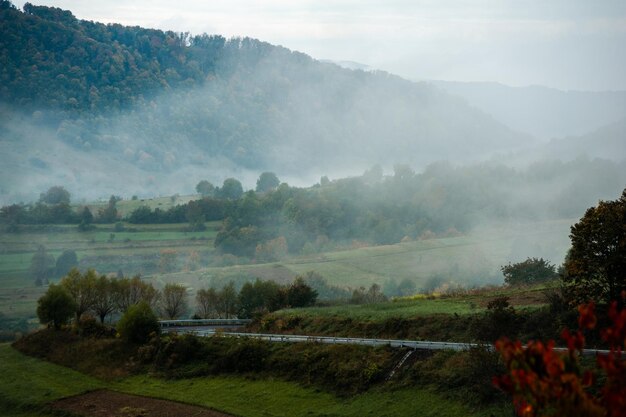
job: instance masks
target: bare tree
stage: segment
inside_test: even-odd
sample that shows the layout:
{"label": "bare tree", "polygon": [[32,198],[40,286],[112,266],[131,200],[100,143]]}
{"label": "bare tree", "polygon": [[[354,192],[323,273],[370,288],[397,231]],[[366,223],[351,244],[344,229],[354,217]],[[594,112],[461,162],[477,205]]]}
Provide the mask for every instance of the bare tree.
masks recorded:
{"label": "bare tree", "polygon": [[83,276],[78,269],[74,268],[61,280],[60,284],[67,291],[74,301],[76,305],[76,321],[80,320],[82,314],[92,309],[96,300],[96,288],[97,276],[95,271],[90,268]]}
{"label": "bare tree", "polygon": [[196,296],[197,312],[198,316],[205,319],[210,318],[217,317],[218,313],[217,310],[219,297],[217,292],[213,287],[208,289],[201,289],[197,292]]}
{"label": "bare tree", "polygon": [[105,317],[115,311],[115,299],[113,293],[113,284],[111,280],[102,274],[95,283],[95,298],[93,306],[93,311],[100,319],[101,323],[104,323]]}
{"label": "bare tree", "polygon": [[166,284],[162,292],[162,298],[161,303],[162,309],[166,317],[170,319],[175,319],[184,314],[187,310],[186,288],[179,284]]}
{"label": "bare tree", "polygon": [[221,317],[226,318],[230,318],[235,316],[238,309],[237,297],[237,293],[234,286],[233,282],[226,285],[219,291],[218,296],[218,312]]}
{"label": "bare tree", "polygon": [[132,278],[123,278],[113,281],[113,294],[116,307],[121,313],[125,313],[131,305],[135,305],[143,301],[147,302],[154,309],[158,303],[160,295],[158,290],[157,290],[149,283],[142,281],[139,275],[136,275]]}

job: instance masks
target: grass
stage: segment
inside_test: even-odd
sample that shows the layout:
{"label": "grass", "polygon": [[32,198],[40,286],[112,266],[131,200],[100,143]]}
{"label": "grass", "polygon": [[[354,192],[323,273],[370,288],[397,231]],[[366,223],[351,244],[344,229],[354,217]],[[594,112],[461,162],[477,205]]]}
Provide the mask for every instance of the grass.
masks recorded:
{"label": "grass", "polygon": [[103,383],[95,379],[72,370],[37,359],[25,356],[12,348],[7,344],[0,344],[0,399],[0,411],[2,415],[28,416],[33,415],[42,415],[42,408],[47,403],[63,397],[74,395],[87,391],[103,387]]}
{"label": "grass", "polygon": [[[192,286],[210,286],[221,287],[231,280],[238,281],[243,277],[253,279],[257,277],[281,281],[309,271],[315,271],[323,275],[330,284],[345,287],[369,287],[373,282],[383,286],[389,281],[399,282],[405,279],[412,281],[418,289],[435,288],[445,283],[464,286],[502,283],[500,266],[519,259],[519,256],[539,255],[560,263],[569,245],[567,230],[572,221],[560,220],[556,221],[479,229],[467,236],[443,238],[329,252],[306,256],[291,256],[279,262],[207,268],[192,274],[174,274],[171,279],[178,282],[188,280]],[[526,251],[524,246],[530,246],[533,250]],[[168,281],[170,277],[164,276],[163,280]]]}
{"label": "grass", "polygon": [[429,390],[412,388],[393,391],[373,391],[346,399],[311,389],[301,387],[293,383],[276,380],[249,380],[236,377],[218,377],[181,380],[161,380],[145,377],[135,377],[124,380],[116,386],[123,391],[169,399],[213,408],[244,417],[251,416],[283,417],[292,416],[381,416],[398,417],[419,415],[424,417],[433,416],[473,416],[472,412],[460,404],[445,399]]}
{"label": "grass", "polygon": [[186,232],[187,224],[147,225],[125,225],[126,229],[132,228],[136,231],[114,232],[113,225],[98,225],[96,230],[88,232],[79,232],[75,225],[52,225],[47,233],[38,226],[23,226],[21,233],[0,233],[0,313],[10,317],[34,317],[37,300],[46,289],[35,287],[29,270],[32,257],[38,244],[43,244],[49,254],[56,258],[65,250],[75,250],[79,261],[88,258],[88,264],[102,273],[115,273],[121,268],[128,275],[139,273],[145,276],[146,272],[151,273],[157,268],[158,254],[162,249],[171,248],[177,251],[180,265],[184,265],[189,254],[193,251],[203,254],[213,252],[212,242],[216,235],[219,222],[209,222],[206,231],[201,232]]}
{"label": "grass", "polygon": [[391,318],[408,318],[440,314],[456,314],[461,315],[474,314],[485,310],[489,300],[504,296],[509,297],[509,303],[517,309],[532,309],[546,304],[544,292],[556,286],[559,282],[551,282],[531,286],[513,287],[499,287],[468,291],[446,296],[432,297],[421,295],[396,299],[391,301],[381,303],[356,305],[348,304],[325,307],[316,307],[281,310],[273,314],[288,317],[294,316],[307,317],[326,317],[349,318],[365,321],[381,321]]}
{"label": "grass", "polygon": [[114,232],[110,225],[99,225],[97,230],[86,232],[78,232],[75,226],[55,226],[55,232],[45,233],[27,228],[22,232],[16,234],[0,233],[0,288],[15,287],[17,277],[23,277],[28,274],[32,256],[39,244],[43,244],[49,254],[56,258],[65,250],[75,250],[79,260],[85,257],[111,256],[153,254],[161,248],[208,249],[212,248],[212,242],[217,233],[218,224],[214,222],[209,224],[207,231],[197,232],[190,232],[184,231],[188,224],[166,225],[131,225],[136,231]]}
{"label": "grass", "polygon": [[99,388],[108,388],[128,393],[156,397],[209,407],[243,417],[322,416],[392,416],[396,417],[413,416],[417,413],[421,416],[470,416],[489,415],[490,409],[477,414],[458,403],[444,398],[428,389],[406,388],[394,391],[375,390],[350,398],[342,398],[310,388],[302,387],[294,383],[269,379],[252,380],[240,377],[218,377],[177,380],[164,380],[142,375],[111,382],[104,382],[60,366],[25,356],[4,343],[0,348],[0,410],[3,415],[26,417],[38,415],[47,415],[44,408],[45,404],[60,398]]}
{"label": "grass", "polygon": [[[211,286],[220,288],[232,280],[240,285],[245,281],[257,278],[272,279],[284,284],[291,281],[295,275],[313,270],[323,275],[330,284],[345,287],[368,287],[374,282],[384,287],[388,281],[399,282],[404,279],[412,281],[418,290],[436,288],[444,284],[467,286],[502,283],[500,266],[516,259],[516,254],[543,256],[559,263],[569,245],[567,236],[570,219],[477,229],[467,236],[443,238],[345,250],[309,255],[290,256],[280,262],[207,268],[196,271],[156,274],[155,258],[162,249],[173,248],[179,252],[179,266],[183,266],[190,251],[201,251],[211,258],[212,244],[219,222],[207,223],[208,231],[187,233],[183,231],[187,224],[169,225],[132,225],[138,232],[116,232],[114,241],[108,241],[113,229],[82,233],[77,232],[75,226],[58,226],[59,233],[43,233],[27,228],[20,234],[0,234],[0,312],[7,315],[34,313],[36,298],[28,296],[35,293],[28,272],[31,257],[37,242],[43,242],[51,253],[56,256],[64,249],[76,249],[79,260],[88,257],[90,264],[102,273],[117,272],[121,267],[126,274],[141,273],[159,283],[173,282],[186,284],[192,290]],[[325,310],[319,314],[340,315],[355,314],[361,317],[421,314],[425,312],[467,314],[480,303],[473,300],[437,302],[409,303],[372,307],[352,307]],[[25,298],[15,299],[16,291],[22,288],[30,289]],[[145,267],[144,262],[151,263],[151,269]]]}
{"label": "grass", "polygon": [[483,309],[471,301],[453,298],[431,300],[427,299],[413,300],[406,300],[373,304],[353,305],[344,305],[328,307],[318,307],[284,310],[279,313],[286,316],[323,317],[331,317],[352,318],[357,320],[372,321],[381,321],[390,318],[405,318],[419,316],[438,314],[473,314]]}

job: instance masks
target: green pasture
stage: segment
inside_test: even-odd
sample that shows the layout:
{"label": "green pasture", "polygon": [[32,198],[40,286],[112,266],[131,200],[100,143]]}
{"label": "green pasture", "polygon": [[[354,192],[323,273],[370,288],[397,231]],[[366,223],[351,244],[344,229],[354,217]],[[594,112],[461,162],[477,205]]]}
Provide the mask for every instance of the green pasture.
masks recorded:
{"label": "green pasture", "polygon": [[14,416],[33,416],[48,415],[43,409],[45,404],[60,398],[78,394],[86,391],[104,387],[104,383],[95,379],[66,368],[23,355],[6,344],[0,344],[0,351],[0,398],[0,414]]}
{"label": "green pasture", "polygon": [[192,273],[177,273],[159,276],[165,282],[187,282],[191,287],[222,286],[232,280],[236,282],[258,278],[283,282],[308,271],[316,271],[326,278],[329,284],[350,288],[367,287],[374,283],[382,285],[391,280],[397,282],[407,279],[414,283],[417,289],[429,287],[470,287],[502,283],[501,266],[511,262],[516,262],[532,256],[546,258],[557,264],[561,262],[569,246],[568,231],[571,220],[523,224],[498,228],[480,228],[465,236],[415,241],[384,246],[377,246],[335,251],[305,256],[291,256],[279,262],[206,268]]}
{"label": "green pasture", "polygon": [[205,253],[213,251],[212,243],[219,227],[219,222],[209,222],[206,231],[196,232],[186,232],[187,224],[147,225],[135,225],[125,224],[126,229],[132,229],[136,231],[113,232],[113,225],[97,225],[97,229],[89,232],[79,232],[74,225],[36,226],[23,226],[20,233],[0,233],[0,313],[10,317],[33,317],[35,313],[36,301],[46,289],[35,287],[30,271],[31,260],[39,244],[43,244],[48,254],[57,259],[64,250],[75,250],[79,261],[87,259],[90,265],[102,273],[117,272],[121,267],[127,274],[144,273],[144,264],[148,258],[153,266],[160,252],[165,249],[174,249],[178,254],[179,264],[183,266],[191,252]]}
{"label": "green pasture", "polygon": [[517,309],[533,309],[546,304],[545,291],[559,284],[555,282],[525,287],[508,287],[490,288],[474,291],[461,291],[457,294],[442,296],[431,296],[417,295],[412,297],[400,298],[381,303],[355,305],[349,304],[325,307],[316,307],[282,310],[273,314],[282,316],[321,317],[351,318],[362,321],[381,321],[391,318],[410,318],[441,314],[454,314],[461,315],[474,314],[485,310],[488,301],[497,297],[508,296],[511,304]]}
{"label": "green pasture", "polygon": [[445,398],[428,389],[406,388],[391,391],[378,389],[349,398],[343,398],[311,388],[285,381],[270,379],[250,379],[239,377],[216,377],[175,380],[165,380],[147,376],[137,376],[109,382],[98,380],[66,368],[26,356],[3,344],[0,348],[0,390],[0,411],[2,415],[23,417],[55,415],[45,409],[46,404],[60,398],[99,388],[106,388],[128,393],[172,400],[208,407],[243,417],[332,416],[392,416],[396,417],[411,416],[488,416],[495,410],[485,410],[481,413],[476,413],[459,403]]}
{"label": "green pasture", "polygon": [[317,307],[283,310],[275,314],[287,316],[331,317],[348,318],[365,321],[381,321],[390,318],[405,318],[437,314],[456,314],[460,315],[477,313],[485,308],[473,301],[454,297],[456,298],[427,299],[392,301],[382,303],[355,305],[343,305],[327,307]]}
{"label": "green pasture", "polygon": [[10,279],[10,275],[22,275],[28,272],[32,256],[40,244],[44,245],[48,253],[56,258],[65,250],[75,250],[79,259],[86,256],[103,256],[126,255],[153,253],[165,248],[171,247],[182,250],[192,248],[211,248],[219,226],[214,222],[209,224],[206,231],[191,232],[185,231],[187,224],[165,225],[126,225],[137,230],[133,231],[114,232],[112,227],[100,225],[96,230],[87,232],[79,232],[75,226],[67,227],[62,225],[57,231],[48,233],[24,231],[20,233],[0,233],[0,288],[7,285],[5,280]]}

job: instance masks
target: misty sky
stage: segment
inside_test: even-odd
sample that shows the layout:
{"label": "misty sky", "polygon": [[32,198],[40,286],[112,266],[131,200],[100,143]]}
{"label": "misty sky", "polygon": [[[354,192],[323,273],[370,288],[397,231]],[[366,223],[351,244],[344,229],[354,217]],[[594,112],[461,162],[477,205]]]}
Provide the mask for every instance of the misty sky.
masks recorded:
{"label": "misty sky", "polygon": [[[83,0],[34,0],[33,4],[45,4],[72,10],[77,18],[180,31],[238,36],[249,36],[304,52],[319,59],[356,61],[412,79],[437,79],[459,81],[495,81],[514,86],[541,85],[568,90],[626,90],[626,1],[622,0],[389,0],[381,1],[359,0],[318,1],[306,0],[210,0],[165,1],[161,0],[110,0],[99,2]],[[19,8],[24,1],[15,1]]]}

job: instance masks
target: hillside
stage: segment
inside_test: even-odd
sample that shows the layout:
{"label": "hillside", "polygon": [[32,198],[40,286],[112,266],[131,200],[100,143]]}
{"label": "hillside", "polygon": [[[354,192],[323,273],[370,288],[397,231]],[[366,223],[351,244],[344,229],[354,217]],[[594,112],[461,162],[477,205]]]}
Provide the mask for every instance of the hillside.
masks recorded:
{"label": "hillside", "polygon": [[565,91],[539,86],[513,87],[491,82],[465,82],[431,81],[432,85],[438,86],[447,92],[464,99],[470,104],[483,111],[513,129],[544,139],[569,136],[580,136],[614,123],[626,117],[626,91],[587,92],[583,91]]}
{"label": "hillside", "polygon": [[[215,183],[234,174],[249,184],[262,170],[272,170],[288,181],[309,182],[323,172],[333,175],[358,173],[377,163],[387,167],[399,162],[419,166],[442,158],[461,161],[479,160],[494,152],[526,146],[530,138],[514,132],[475,108],[427,83],[414,83],[386,73],[350,70],[254,39],[228,39],[218,36],[184,34],[78,20],[69,11],[30,5],[22,12],[3,0],[0,9],[0,107],[1,173],[3,180],[0,193],[3,201],[33,198],[21,185],[62,183],[78,195],[98,198],[123,183],[129,193],[154,194],[168,192],[189,192],[199,179],[209,176]],[[67,166],[97,167],[78,174]],[[100,181],[102,171],[107,172],[107,182]]]}
{"label": "hillside", "polygon": [[584,155],[615,160],[626,159],[626,117],[624,119],[588,133],[580,136],[554,139],[547,145],[546,152],[554,156],[558,155],[565,159],[572,159]]}

